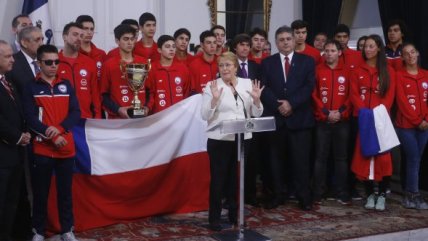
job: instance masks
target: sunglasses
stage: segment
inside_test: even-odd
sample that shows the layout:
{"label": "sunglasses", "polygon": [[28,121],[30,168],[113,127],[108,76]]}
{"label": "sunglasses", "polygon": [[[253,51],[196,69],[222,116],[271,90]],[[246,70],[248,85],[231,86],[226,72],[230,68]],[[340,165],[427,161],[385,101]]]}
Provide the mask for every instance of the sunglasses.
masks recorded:
{"label": "sunglasses", "polygon": [[50,66],[52,66],[55,62],[55,65],[59,65],[60,62],[59,59],[54,59],[56,60],[41,60],[41,63],[42,61],[45,65]]}

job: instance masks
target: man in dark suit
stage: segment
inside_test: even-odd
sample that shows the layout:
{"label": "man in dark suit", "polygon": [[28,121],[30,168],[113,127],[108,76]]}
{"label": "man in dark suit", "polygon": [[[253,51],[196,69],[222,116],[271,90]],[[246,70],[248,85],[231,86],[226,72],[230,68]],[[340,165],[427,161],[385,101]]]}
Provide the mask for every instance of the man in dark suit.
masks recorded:
{"label": "man in dark suit", "polygon": [[[258,172],[257,172],[260,160],[260,153],[261,153],[259,141],[260,140],[259,133],[254,133],[249,145],[252,147],[246,147],[248,150],[245,165],[245,203],[254,206],[260,206],[256,198],[256,179]],[[254,61],[248,59],[250,53],[251,47],[251,37],[246,34],[239,34],[234,37],[232,43],[231,48],[238,58],[239,67],[237,73],[238,77],[244,78],[248,78],[252,80],[260,80],[260,65]]]}
{"label": "man in dark suit", "polygon": [[293,31],[290,27],[286,26],[279,27],[275,34],[275,40],[279,53],[273,55],[263,60],[261,80],[265,87],[261,97],[266,112],[275,116],[277,130],[270,133],[270,151],[271,157],[269,162],[273,186],[273,196],[270,202],[266,203],[266,208],[275,208],[285,201],[284,188],[284,170],[291,174],[292,185],[294,186],[301,210],[310,210],[312,207],[312,203],[309,185],[310,181],[310,154],[312,138],[311,131],[315,124],[315,120],[312,112],[311,103],[311,95],[315,82],[315,63],[313,59],[305,55],[294,52],[295,42]]}
{"label": "man in dark suit", "polygon": [[[24,88],[34,81],[34,78],[39,69],[36,60],[37,49],[43,44],[43,34],[39,27],[29,26],[20,30],[17,38],[22,49],[13,55],[15,61],[13,65],[12,70],[6,73],[6,78],[13,83],[21,97]],[[14,228],[14,237],[24,239],[32,234],[31,229],[31,209],[30,202],[28,197],[31,192],[30,178],[28,160],[31,159],[31,148],[27,149],[24,168],[25,174],[21,183],[21,191]]]}
{"label": "man in dark suit", "polygon": [[18,41],[22,49],[13,55],[15,62],[14,62],[12,70],[5,75],[9,81],[13,82],[17,89],[20,94],[22,94],[22,91],[26,85],[27,86],[29,82],[33,81],[36,74],[39,70],[36,59],[37,50],[43,43],[43,35],[39,27],[30,26],[21,30],[18,36]]}
{"label": "man in dark suit", "polygon": [[0,163],[0,241],[6,241],[11,240],[11,231],[19,197],[21,180],[23,172],[23,156],[24,148],[30,141],[31,137],[29,133],[25,131],[25,125],[20,98],[13,86],[5,77],[5,73],[11,70],[14,61],[12,47],[5,41],[0,39],[0,152],[2,156]]}

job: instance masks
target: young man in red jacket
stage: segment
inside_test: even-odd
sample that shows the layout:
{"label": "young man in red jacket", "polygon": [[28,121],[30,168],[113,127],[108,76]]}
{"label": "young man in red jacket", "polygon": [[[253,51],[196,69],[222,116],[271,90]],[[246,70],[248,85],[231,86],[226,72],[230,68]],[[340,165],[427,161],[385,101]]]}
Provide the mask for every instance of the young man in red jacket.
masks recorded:
{"label": "young man in red jacket", "polygon": [[216,37],[213,32],[209,31],[205,31],[200,34],[200,42],[203,53],[197,56],[190,65],[189,69],[191,76],[191,93],[202,93],[202,89],[206,86],[207,82],[212,80],[217,79],[218,74],[218,70],[216,58]]}
{"label": "young man in red jacket", "polygon": [[81,115],[77,98],[71,83],[67,80],[60,78],[57,74],[59,61],[58,50],[54,45],[42,45],[37,52],[37,59],[40,65],[41,71],[34,81],[25,89],[23,94],[25,116],[29,127],[36,135],[33,141],[33,149],[34,157],[31,164],[33,195],[33,218],[32,223],[34,232],[33,241],[43,241],[46,229],[49,189],[53,172],[55,171],[59,218],[61,226],[61,240],[76,241],[73,232],[74,220],[72,206],[72,186],[73,168],[75,164],[75,148],[72,129],[79,121]]}
{"label": "young man in red jacket", "polygon": [[328,40],[325,45],[324,49],[325,57],[325,62],[317,66],[316,73],[316,84],[312,96],[314,104],[314,111],[317,122],[316,131],[316,156],[314,168],[314,202],[320,203],[324,194],[327,190],[325,185],[327,170],[328,159],[330,155],[330,150],[334,150],[331,154],[334,162],[335,190],[337,200],[343,204],[350,204],[350,198],[347,186],[347,180],[349,171],[348,158],[348,148],[350,128],[349,118],[351,110],[349,94],[350,92],[350,72],[339,59],[342,52],[341,47],[339,42],[334,40]]}
{"label": "young man in red jacket", "polygon": [[259,28],[254,28],[250,33],[251,40],[250,47],[251,45],[251,50],[248,56],[248,60],[252,60],[258,64],[260,64],[263,59],[269,56],[269,54],[268,54],[263,51],[266,43],[267,41],[267,32]]}
{"label": "young man in red jacket", "polygon": [[[100,92],[102,96],[102,102],[103,108],[106,112],[107,119],[116,119],[120,118],[125,119],[130,118],[127,110],[132,108],[131,104],[134,97],[133,91],[129,87],[124,66],[130,63],[137,63],[146,64],[147,60],[140,56],[133,54],[133,51],[135,43],[135,29],[129,25],[125,24],[120,24],[114,30],[115,38],[119,51],[119,55],[111,57],[104,63],[101,76],[101,88]],[[144,104],[146,100],[146,96],[144,88],[139,91],[138,98]],[[148,107],[143,107],[148,113]]]}
{"label": "young man in red jacket", "polygon": [[65,25],[63,31],[64,48],[59,54],[60,63],[58,67],[58,76],[62,79],[66,79],[70,81],[76,92],[76,95],[79,101],[82,118],[101,118],[101,103],[98,88],[97,71],[95,62],[90,58],[80,53],[79,52],[83,35],[82,25],[72,22]]}
{"label": "young man in red jacket", "polygon": [[191,55],[188,51],[188,46],[191,38],[191,34],[189,30],[185,28],[181,28],[177,30],[176,30],[174,34],[175,43],[176,47],[176,54],[174,60],[175,61],[179,61],[186,65],[187,66],[189,66],[191,62],[195,59],[195,56]]}
{"label": "young man in red jacket", "polygon": [[156,19],[154,15],[148,12],[145,12],[140,16],[139,21],[139,27],[142,34],[142,37],[140,41],[136,42],[135,47],[134,53],[147,59],[149,59],[153,62],[159,60],[160,56],[157,50],[158,46],[154,40],[154,36],[156,32]]}
{"label": "young man in red jacket", "polygon": [[94,36],[95,25],[94,21],[92,17],[88,15],[81,15],[76,18],[76,23],[78,23],[82,25],[83,29],[83,37],[81,42],[80,53],[81,53],[89,57],[96,62],[97,71],[97,75],[98,79],[100,78],[102,63],[106,57],[106,54],[104,50],[97,48],[93,42],[92,41],[92,40]]}
{"label": "young man in red jacket", "polygon": [[338,24],[335,29],[334,34],[334,39],[338,41],[341,45],[342,49],[342,55],[340,58],[343,63],[349,68],[354,69],[358,67],[360,65],[364,63],[364,60],[360,51],[355,50],[351,49],[348,47],[348,43],[350,39],[350,31],[348,26],[344,24]]}
{"label": "young man in red jacket", "polygon": [[296,43],[295,51],[299,53],[304,54],[311,57],[315,60],[315,64],[317,65],[322,61],[320,52],[316,49],[308,44],[306,42],[308,31],[309,24],[305,21],[301,20],[296,20],[292,22],[291,27],[293,29]]}
{"label": "young man in red jacket", "polygon": [[190,75],[187,66],[180,62],[174,60],[176,49],[174,37],[167,35],[163,35],[158,38],[158,50],[161,56],[160,61],[156,61],[152,64],[152,68],[149,73],[149,76],[146,83],[146,86],[149,92],[150,100],[148,106],[152,113],[156,113],[165,109],[189,96],[190,90]]}

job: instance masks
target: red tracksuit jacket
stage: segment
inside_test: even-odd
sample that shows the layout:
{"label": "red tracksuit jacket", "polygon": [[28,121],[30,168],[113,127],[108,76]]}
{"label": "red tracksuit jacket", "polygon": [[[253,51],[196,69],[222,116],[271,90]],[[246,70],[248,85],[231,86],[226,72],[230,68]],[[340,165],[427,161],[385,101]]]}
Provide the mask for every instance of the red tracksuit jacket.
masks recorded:
{"label": "red tracksuit jacket", "polygon": [[60,62],[58,70],[58,75],[60,79],[64,79],[69,80],[76,92],[77,97],[79,102],[82,118],[101,118],[101,100],[100,95],[98,89],[98,81],[96,65],[94,61],[88,57],[80,53],[73,64],[68,63],[61,50],[59,54],[59,58]]}
{"label": "red tracksuit jacket", "polygon": [[191,92],[194,93],[202,93],[203,88],[205,87],[208,82],[217,79],[218,71],[217,62],[215,57],[212,62],[208,62],[203,58],[203,54],[199,55],[196,56],[196,57],[190,65],[189,68],[190,73],[191,77]]}
{"label": "red tracksuit jacket", "polygon": [[156,113],[165,109],[189,96],[190,92],[190,75],[187,67],[183,64],[174,60],[171,66],[166,68],[162,66],[158,60],[153,64],[146,83],[146,86],[149,92],[150,100],[148,106],[151,112],[152,113]]}
{"label": "red tracksuit jacket", "polygon": [[[36,81],[32,82],[24,91],[23,99],[24,101],[24,108],[26,119],[31,130],[40,135],[33,139],[33,149],[35,154],[55,158],[68,158],[75,156],[75,149],[73,137],[71,130],[78,122],[81,114],[79,109],[79,105],[73,88],[68,80],[58,78],[52,82],[52,85],[39,77],[36,77]],[[46,130],[49,126],[55,126],[61,133],[60,135],[66,139],[67,143],[64,147],[59,148],[54,145],[54,141],[58,136],[51,139],[44,138]]]}
{"label": "red tracksuit jacket", "polygon": [[414,75],[410,74],[404,69],[397,73],[396,102],[398,106],[396,117],[396,126],[402,128],[417,128],[423,120],[428,121],[428,105],[427,101],[428,93],[428,74],[426,70],[418,69],[418,74]]}
{"label": "red tracksuit jacket", "polygon": [[351,113],[350,90],[350,70],[347,68],[339,61],[338,65],[332,70],[325,62],[318,65],[316,69],[316,84],[312,96],[314,103],[314,108],[315,116],[318,121],[327,121],[328,115],[330,110],[338,110],[341,114],[341,120],[348,120]]}

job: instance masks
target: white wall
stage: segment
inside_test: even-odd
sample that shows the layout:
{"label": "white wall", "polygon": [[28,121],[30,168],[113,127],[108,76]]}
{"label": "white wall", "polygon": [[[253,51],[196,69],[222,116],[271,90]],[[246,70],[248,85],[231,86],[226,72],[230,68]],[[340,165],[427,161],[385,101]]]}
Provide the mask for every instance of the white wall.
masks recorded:
{"label": "white wall", "polygon": [[18,15],[21,11],[22,10],[23,0],[0,0],[0,38],[9,42],[12,42],[14,38],[12,31],[11,23],[14,16]]}

